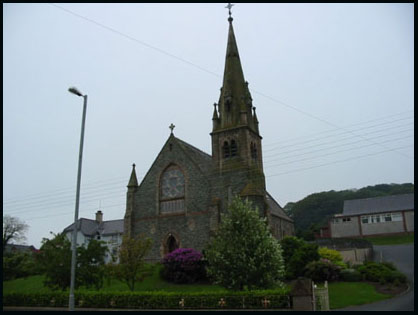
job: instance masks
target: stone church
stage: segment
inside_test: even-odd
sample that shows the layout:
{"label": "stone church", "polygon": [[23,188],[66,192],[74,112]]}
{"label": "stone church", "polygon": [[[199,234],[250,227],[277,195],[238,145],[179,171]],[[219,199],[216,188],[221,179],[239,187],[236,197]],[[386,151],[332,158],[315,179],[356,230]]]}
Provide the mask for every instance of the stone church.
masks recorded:
{"label": "stone church", "polygon": [[273,235],[279,239],[286,235],[294,235],[293,221],[288,217],[280,206],[266,190],[265,178],[263,169],[261,136],[259,132],[259,124],[251,95],[244,77],[230,15],[228,37],[223,82],[218,103],[214,104],[213,118],[213,128],[211,134],[212,156],[174,136],[171,125],[171,134],[140,184],[138,182],[134,164],[128,185],[126,209],[124,220],[124,233],[131,237],[144,235],[153,239],[153,246],[147,260],[159,260],[166,254],[177,248],[193,248],[202,252],[210,237],[214,234],[221,219],[221,214],[227,211],[228,203],[234,195],[249,199],[258,208],[260,216],[266,217]]}

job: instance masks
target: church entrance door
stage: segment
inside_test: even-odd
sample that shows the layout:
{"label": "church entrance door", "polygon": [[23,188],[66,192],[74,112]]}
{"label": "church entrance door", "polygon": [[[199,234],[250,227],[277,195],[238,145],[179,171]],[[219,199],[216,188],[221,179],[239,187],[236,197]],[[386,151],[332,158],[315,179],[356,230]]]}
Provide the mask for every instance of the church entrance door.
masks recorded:
{"label": "church entrance door", "polygon": [[178,243],[176,239],[173,235],[170,235],[167,240],[167,253],[170,253],[178,248]]}

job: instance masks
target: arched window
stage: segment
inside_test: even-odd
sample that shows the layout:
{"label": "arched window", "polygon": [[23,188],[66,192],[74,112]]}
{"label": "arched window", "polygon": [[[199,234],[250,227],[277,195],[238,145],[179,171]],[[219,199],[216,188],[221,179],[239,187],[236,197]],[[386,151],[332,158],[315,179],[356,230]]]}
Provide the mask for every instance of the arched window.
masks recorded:
{"label": "arched window", "polygon": [[231,157],[233,157],[237,155],[237,145],[235,141],[236,140],[231,140],[230,153],[231,151]]}
{"label": "arched window", "polygon": [[183,173],[177,165],[171,165],[164,171],[161,177],[160,184],[160,214],[175,213],[184,212],[185,188],[185,178]]}
{"label": "arched window", "polygon": [[223,154],[224,158],[229,158],[231,154],[230,153],[230,147],[228,142],[226,141],[225,140],[223,147]]}

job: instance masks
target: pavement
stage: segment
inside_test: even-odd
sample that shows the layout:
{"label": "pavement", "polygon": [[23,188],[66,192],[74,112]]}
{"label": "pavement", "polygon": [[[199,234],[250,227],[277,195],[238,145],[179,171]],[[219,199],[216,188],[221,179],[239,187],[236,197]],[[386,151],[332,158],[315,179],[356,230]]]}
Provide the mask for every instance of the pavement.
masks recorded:
{"label": "pavement", "polygon": [[395,297],[377,302],[369,304],[347,307],[333,311],[414,311],[414,244],[403,244],[401,245],[386,245],[374,246],[374,260],[380,262],[381,260],[394,263],[398,270],[405,274],[409,281],[409,289],[405,292]]}

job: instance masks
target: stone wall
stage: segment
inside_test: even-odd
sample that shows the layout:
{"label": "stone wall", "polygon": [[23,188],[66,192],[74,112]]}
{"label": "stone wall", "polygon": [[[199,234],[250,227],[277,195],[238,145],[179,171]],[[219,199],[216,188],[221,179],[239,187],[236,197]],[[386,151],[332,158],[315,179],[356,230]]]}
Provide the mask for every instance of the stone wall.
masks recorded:
{"label": "stone wall", "polygon": [[[175,237],[178,242],[179,247],[190,247],[201,251],[209,238],[210,196],[210,185],[208,180],[201,170],[187,155],[174,137],[170,137],[140,185],[135,195],[135,205],[132,215],[132,231],[134,236],[142,234],[153,239],[153,244],[151,252],[147,258],[157,260],[162,258],[165,250],[164,246],[170,232]],[[165,214],[160,214],[160,179],[162,174],[166,168],[173,164],[178,166],[184,174],[185,180],[185,205],[183,213]]]}

